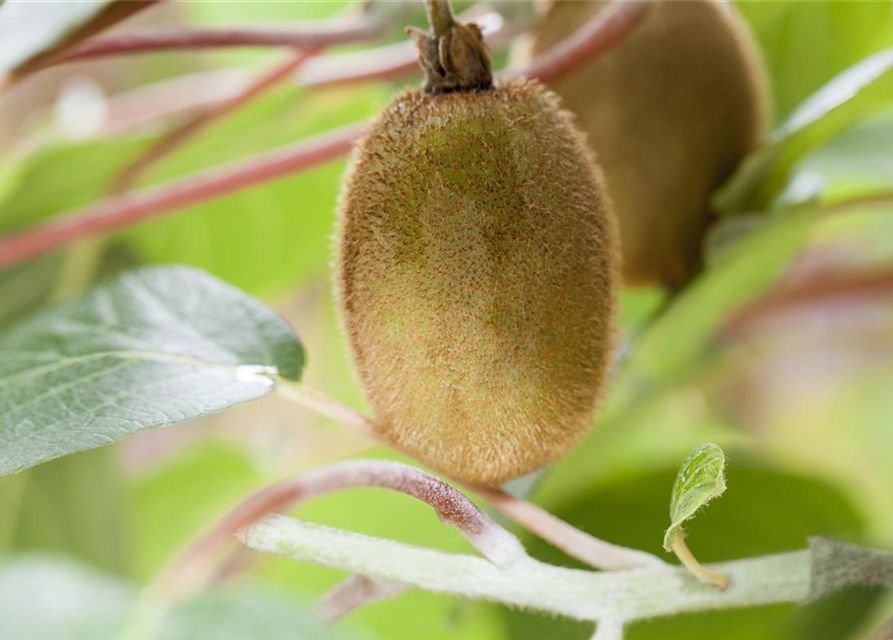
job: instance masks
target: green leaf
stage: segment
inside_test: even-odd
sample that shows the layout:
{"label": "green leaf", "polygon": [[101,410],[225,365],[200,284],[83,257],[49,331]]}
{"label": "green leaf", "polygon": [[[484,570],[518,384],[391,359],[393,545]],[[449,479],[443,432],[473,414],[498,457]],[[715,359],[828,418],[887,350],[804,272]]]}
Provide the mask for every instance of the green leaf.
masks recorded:
{"label": "green leaf", "polygon": [[671,525],[664,536],[664,548],[671,552],[671,541],[674,534],[705,505],[723,493],[726,489],[725,476],[725,455],[720,447],[711,443],[706,443],[694,449],[680,467],[671,493],[670,512]]}
{"label": "green leaf", "polygon": [[751,0],[736,0],[735,5],[749,23],[758,41],[771,81],[771,94],[777,116],[782,120],[801,102],[836,75],[857,62],[893,44],[893,5],[887,2],[755,2]]}
{"label": "green leaf", "polygon": [[137,432],[208,414],[267,394],[276,385],[270,374],[297,381],[303,368],[303,349],[285,320],[259,302],[205,273],[187,267],[154,267],[127,273],[74,301],[43,313],[0,338],[0,474],[11,473],[72,452],[99,447]]}
{"label": "green leaf", "polygon": [[714,196],[714,205],[720,213],[735,214],[764,210],[781,191],[788,182],[791,169],[808,154],[831,140],[868,116],[893,103],[893,47],[871,56],[836,77],[803,103],[771,137],[767,143],[749,156],[732,177]]}

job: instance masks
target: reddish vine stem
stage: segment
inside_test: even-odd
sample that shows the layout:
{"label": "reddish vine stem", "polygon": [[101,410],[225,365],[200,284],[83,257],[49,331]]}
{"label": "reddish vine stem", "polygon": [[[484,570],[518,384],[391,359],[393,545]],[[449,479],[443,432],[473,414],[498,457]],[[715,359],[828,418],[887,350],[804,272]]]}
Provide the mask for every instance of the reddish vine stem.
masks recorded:
{"label": "reddish vine stem", "polygon": [[551,81],[565,74],[585,62],[607,51],[627,37],[642,20],[651,8],[653,0],[615,0],[609,4],[607,8],[599,12],[570,37],[531,63],[520,75],[546,82]]}
{"label": "reddish vine stem", "polygon": [[362,131],[364,125],[352,125],[247,159],[211,168],[174,181],[128,194],[110,197],[86,208],[0,239],[0,267],[16,263],[65,246],[77,240],[108,232],[159,216],[170,211],[214,198],[307,169],[345,154]]}
{"label": "reddish vine stem", "polygon": [[349,577],[321,597],[313,609],[316,617],[326,622],[333,622],[339,619],[360,607],[378,601],[393,598],[403,593],[407,588],[403,585],[383,582],[360,574]]}
{"label": "reddish vine stem", "polygon": [[[186,205],[210,199],[311,167],[348,151],[359,132],[358,126],[347,133],[339,131],[272,152],[267,152],[245,160],[203,171],[154,188],[139,191],[128,197],[115,196],[48,222],[0,239],[0,268],[60,248],[79,239],[107,232],[158,216]],[[522,75],[540,79],[553,78],[570,70],[613,45],[636,24],[635,16],[643,17],[647,0],[633,2],[613,1],[611,10],[601,12],[581,29],[573,38],[552,50],[541,61],[534,61]]]}
{"label": "reddish vine stem", "polygon": [[211,124],[236,110],[259,96],[289,76],[309,58],[314,55],[315,51],[300,51],[293,54],[286,60],[259,77],[240,92],[232,97],[216,104],[195,116],[184,124],[171,130],[141,154],[124,169],[115,180],[110,190],[113,194],[129,190],[150,168]]}
{"label": "reddish vine stem", "polygon": [[[613,570],[666,564],[652,554],[607,543],[579,530],[526,500],[512,496],[502,490],[465,484],[466,488],[475,493],[497,511],[508,517],[569,555],[596,568]],[[361,413],[319,393],[299,385],[280,383],[277,388],[277,393],[290,400],[307,407],[365,436],[378,439],[387,445],[394,446],[380,436],[381,431],[375,422]]]}
{"label": "reddish vine stem", "polygon": [[213,572],[215,560],[239,531],[268,514],[287,509],[306,499],[333,492],[362,487],[376,487],[398,491],[429,504],[443,523],[456,527],[469,542],[494,564],[505,565],[526,554],[517,538],[491,520],[466,496],[450,485],[409,465],[386,460],[354,460],[331,465],[269,486],[248,497],[232,509],[209,530],[194,541],[154,583],[154,588],[164,594],[190,592],[203,586]]}
{"label": "reddish vine stem", "polygon": [[7,77],[0,76],[0,92],[15,82],[33,73],[53,65],[63,58],[84,40],[156,4],[159,0],[132,0],[125,2],[110,2],[90,20],[64,36],[61,41],[12,70]]}
{"label": "reddish vine stem", "polygon": [[367,15],[357,15],[333,19],[329,22],[290,27],[286,29],[264,28],[218,28],[168,27],[157,29],[134,31],[86,42],[56,61],[61,63],[94,58],[163,50],[239,47],[276,47],[283,46],[306,49],[313,49],[374,39],[383,33],[387,25],[383,20]]}

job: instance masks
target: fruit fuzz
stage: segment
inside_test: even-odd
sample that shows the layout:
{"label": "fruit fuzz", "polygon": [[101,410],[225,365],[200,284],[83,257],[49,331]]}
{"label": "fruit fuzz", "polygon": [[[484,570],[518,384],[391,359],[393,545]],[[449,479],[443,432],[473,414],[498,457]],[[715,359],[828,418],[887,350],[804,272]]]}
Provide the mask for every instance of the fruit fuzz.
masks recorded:
{"label": "fruit fuzz", "polygon": [[445,35],[435,38],[413,32],[428,76],[425,93],[411,89],[394,100],[379,116],[358,146],[341,194],[337,265],[338,298],[356,365],[383,435],[399,449],[443,473],[466,482],[493,485],[534,470],[564,454],[588,430],[611,357],[617,273],[617,238],[599,170],[567,113],[559,110],[557,97],[536,83],[518,80],[493,89],[489,77],[489,58],[477,27],[454,24]]}
{"label": "fruit fuzz", "polygon": [[[765,82],[755,42],[733,5],[712,0],[656,1],[639,25],[617,46],[550,84],[568,109],[575,113],[604,171],[619,222],[625,283],[632,285],[680,285],[699,266],[704,235],[713,217],[709,201],[712,192],[729,177],[742,158],[759,144],[766,126]],[[528,41],[528,55],[539,56],[575,32],[607,4],[603,1],[555,0],[539,22]]]}

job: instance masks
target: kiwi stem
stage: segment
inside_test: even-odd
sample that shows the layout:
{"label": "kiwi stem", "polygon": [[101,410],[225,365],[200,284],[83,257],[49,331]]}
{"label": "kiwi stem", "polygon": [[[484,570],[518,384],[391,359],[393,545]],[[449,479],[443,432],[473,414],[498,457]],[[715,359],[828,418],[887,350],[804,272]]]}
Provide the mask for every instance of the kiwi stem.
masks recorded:
{"label": "kiwi stem", "polygon": [[[598,539],[572,526],[524,499],[513,496],[500,490],[465,484],[463,486],[476,494],[494,509],[571,556],[591,566],[605,570],[619,570],[640,567],[666,566],[665,562],[649,553],[612,544]],[[285,398],[315,411],[343,425],[364,435],[379,438],[384,444],[393,445],[380,437],[380,430],[374,421],[355,410],[325,396],[318,392],[284,380],[280,380],[276,392]]]}
{"label": "kiwi stem", "polygon": [[430,25],[431,25],[435,38],[439,38],[447,34],[454,23],[454,19],[449,4],[449,0],[426,0],[427,11]]}

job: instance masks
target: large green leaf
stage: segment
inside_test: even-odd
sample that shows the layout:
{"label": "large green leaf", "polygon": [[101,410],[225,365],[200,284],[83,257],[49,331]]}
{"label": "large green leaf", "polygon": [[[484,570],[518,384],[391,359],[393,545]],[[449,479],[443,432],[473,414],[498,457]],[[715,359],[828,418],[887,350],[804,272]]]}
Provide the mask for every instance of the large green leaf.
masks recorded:
{"label": "large green leaf", "polygon": [[760,46],[771,81],[771,92],[777,117],[782,120],[802,101],[843,70],[884,48],[893,45],[893,5],[889,2],[804,2],[793,0],[774,2],[757,2],[750,0],[736,0],[735,5],[748,21]]}
{"label": "large green leaf", "polygon": [[44,313],[0,338],[0,473],[10,473],[62,455],[103,445],[144,429],[158,427],[213,412],[266,395],[276,383],[266,374],[275,373],[293,381],[300,377],[303,365],[303,349],[286,322],[272,311],[237,290],[197,270],[183,267],[158,267],[130,272],[74,301]]}
{"label": "large green leaf", "polygon": [[718,211],[728,214],[763,211],[787,184],[791,169],[808,154],[873,113],[893,104],[893,47],[880,52],[860,62],[832,80],[799,106],[797,110],[772,134],[768,142],[748,157],[732,177],[713,198]]}

